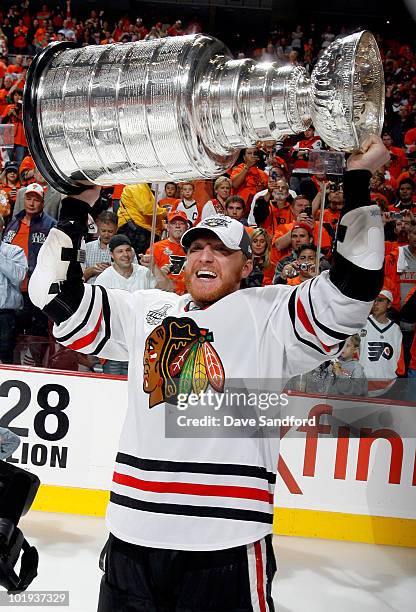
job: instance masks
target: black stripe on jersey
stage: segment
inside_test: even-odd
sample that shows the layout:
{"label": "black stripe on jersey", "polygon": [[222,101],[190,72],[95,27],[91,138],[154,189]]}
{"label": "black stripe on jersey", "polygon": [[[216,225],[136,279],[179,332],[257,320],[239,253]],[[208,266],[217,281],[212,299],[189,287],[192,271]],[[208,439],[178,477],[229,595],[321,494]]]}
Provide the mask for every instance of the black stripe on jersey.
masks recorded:
{"label": "black stripe on jersey", "polygon": [[348,260],[339,253],[335,252],[333,258],[333,262],[329,272],[329,277],[332,282],[344,296],[358,301],[371,302],[375,299],[383,287],[384,275],[384,267],[378,270],[369,270],[358,266]]}
{"label": "black stripe on jersey", "polygon": [[111,492],[110,497],[111,502],[122,506],[141,511],[184,516],[190,516],[227,519],[245,521],[250,521],[269,524],[273,524],[273,513],[268,513],[250,510],[246,510],[230,508],[221,508],[217,506],[213,507],[166,503],[158,503],[139,500]]}
{"label": "black stripe on jersey", "polygon": [[308,292],[308,296],[309,304],[313,319],[316,325],[323,331],[328,335],[341,341],[347,339],[350,335],[341,333],[327,327],[323,323],[319,322],[315,315],[311,295],[311,289],[312,285],[316,280],[315,278],[310,284],[309,282]]}
{"label": "black stripe on jersey", "polygon": [[266,480],[271,484],[275,484],[276,480],[276,475],[266,470],[266,468],[260,466],[229,464],[209,463],[187,462],[182,462],[163,460],[156,460],[139,458],[120,452],[116,456],[116,462],[128,465],[135,468],[147,471],[174,472],[183,472],[205,474],[211,474],[237,476],[252,477]]}
{"label": "black stripe on jersey", "polygon": [[297,339],[304,344],[312,348],[321,354],[327,356],[329,355],[319,348],[319,347],[305,339],[300,336],[296,329],[296,310],[295,305],[297,294],[297,287],[292,293],[289,299],[288,307],[294,333]]}
{"label": "black stripe on jersey", "polygon": [[382,328],[378,327],[378,326],[375,322],[371,317],[368,317],[368,320],[370,323],[378,332],[383,334],[384,333],[392,327],[396,323],[393,321],[391,321],[386,327]]}
{"label": "black stripe on jersey", "polygon": [[110,309],[108,297],[106,289],[102,286],[98,286],[102,293],[102,305],[103,317],[105,325],[105,331],[104,336],[91,354],[98,354],[103,348],[109,339],[111,334],[110,323]]}
{"label": "black stripe on jersey", "polygon": [[95,299],[96,286],[92,285],[92,294],[90,302],[85,316],[80,324],[73,330],[67,334],[59,337],[55,336],[55,338],[60,344],[70,339],[74,335],[80,331],[87,323],[91,314],[94,305]]}

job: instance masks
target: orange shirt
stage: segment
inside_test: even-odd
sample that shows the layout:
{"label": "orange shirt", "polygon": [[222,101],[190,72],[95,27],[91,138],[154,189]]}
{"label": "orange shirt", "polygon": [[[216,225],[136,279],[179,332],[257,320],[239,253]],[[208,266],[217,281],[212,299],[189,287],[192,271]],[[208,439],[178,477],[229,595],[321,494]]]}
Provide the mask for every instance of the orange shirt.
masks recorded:
{"label": "orange shirt", "polygon": [[[154,260],[159,269],[169,263],[170,271],[167,275],[174,285],[174,291],[179,295],[183,295],[186,291],[184,277],[185,279],[184,267],[186,259],[186,255],[182,246],[168,239],[167,239],[154,243],[153,250]],[[150,249],[146,252],[149,253]]]}
{"label": "orange shirt", "polygon": [[389,168],[389,172],[395,180],[403,170],[407,168],[408,164],[405,151],[401,148],[392,146],[389,150],[391,155],[391,160]]}
{"label": "orange shirt", "polygon": [[287,204],[281,208],[280,208],[269,202],[269,214],[263,223],[258,225],[263,228],[273,237],[278,230],[282,228],[286,224],[288,224],[294,221],[294,216],[291,207]]}
{"label": "orange shirt", "polygon": [[338,210],[333,211],[332,209],[328,208],[324,210],[323,221],[325,223],[330,223],[335,229],[337,225],[340,217],[340,211]]}
{"label": "orange shirt", "polygon": [[301,284],[301,280],[299,276],[296,277],[287,279],[287,285],[295,286]]}
{"label": "orange shirt", "polygon": [[125,186],[124,184],[115,184],[114,187],[112,197],[112,199],[116,200],[120,200],[122,192]]}
{"label": "orange shirt", "polygon": [[371,202],[377,204],[381,209],[382,205],[383,205],[388,208],[390,206],[387,198],[382,194],[378,192],[371,192],[370,195]]}
{"label": "orange shirt", "polygon": [[[246,217],[249,214],[252,200],[255,194],[267,188],[268,182],[268,177],[266,173],[255,166],[252,166],[246,174],[245,179],[241,186],[237,189],[233,189],[233,194],[238,195],[244,199],[246,206]],[[232,169],[231,174],[231,180],[233,180],[243,169],[246,164],[242,163]]]}
{"label": "orange shirt", "polygon": [[9,100],[8,102],[7,98],[9,95],[9,90],[8,90],[4,88],[0,90],[0,114],[2,117],[5,110],[9,104]]}
{"label": "orange shirt", "polygon": [[12,64],[8,66],[6,72],[9,73],[14,74],[12,73],[19,74],[23,72],[23,67],[18,65],[14,65]]}
{"label": "orange shirt", "polygon": [[408,148],[408,152],[412,152],[416,150],[416,127],[410,129],[405,133],[404,138],[404,143]]}
{"label": "orange shirt", "polygon": [[175,197],[166,197],[159,200],[159,206],[167,209],[169,213],[172,209],[173,205],[178,204],[179,204],[180,201],[181,200]]}
{"label": "orange shirt", "polygon": [[[11,243],[20,247],[23,249],[27,260],[28,260],[29,243],[30,225],[23,219],[21,223],[18,231],[11,242]],[[28,279],[27,274],[21,285],[21,291],[27,291]]]}
{"label": "orange shirt", "polygon": [[[292,222],[292,223],[281,226],[275,233],[272,241],[274,246],[277,239],[289,232],[291,232],[296,222]],[[332,246],[332,241],[331,237],[325,228],[323,226],[322,234],[321,249],[330,249]],[[314,224],[313,238],[313,242],[316,246],[318,244],[319,234],[319,223],[317,220]],[[293,248],[289,247],[280,251],[277,248],[276,250],[280,255],[279,260],[291,254]]]}
{"label": "orange shirt", "polygon": [[410,178],[415,182],[416,182],[416,176],[411,176],[409,171],[405,171],[400,174],[397,179],[397,184],[400,184],[402,180]]}
{"label": "orange shirt", "polygon": [[[22,119],[18,118],[13,115],[7,118],[7,122],[14,125],[14,144],[22,146],[27,147],[27,143],[24,131]],[[6,117],[7,113],[16,105],[12,104],[11,105],[7,105],[3,112],[3,117]]]}

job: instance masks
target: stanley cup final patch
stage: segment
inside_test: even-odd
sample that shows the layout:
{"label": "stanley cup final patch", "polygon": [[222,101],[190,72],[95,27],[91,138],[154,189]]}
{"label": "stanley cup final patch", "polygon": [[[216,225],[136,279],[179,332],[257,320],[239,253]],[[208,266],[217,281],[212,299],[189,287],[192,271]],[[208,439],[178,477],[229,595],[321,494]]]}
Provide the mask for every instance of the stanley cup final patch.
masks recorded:
{"label": "stanley cup final patch", "polygon": [[224,217],[220,216],[216,217],[210,217],[206,219],[199,224],[199,227],[211,227],[209,228],[218,227],[228,227],[232,221],[231,218]]}
{"label": "stanley cup final patch", "polygon": [[155,310],[151,310],[147,313],[146,318],[146,322],[150,325],[158,325],[167,315],[167,311],[174,305],[170,304],[165,304],[160,308]]}

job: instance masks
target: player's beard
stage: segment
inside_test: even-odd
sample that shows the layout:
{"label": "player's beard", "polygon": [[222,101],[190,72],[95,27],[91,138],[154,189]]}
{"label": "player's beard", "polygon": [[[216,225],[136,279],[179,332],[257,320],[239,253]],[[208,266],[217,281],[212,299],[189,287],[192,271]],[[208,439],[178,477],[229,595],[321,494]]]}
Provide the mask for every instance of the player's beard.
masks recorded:
{"label": "player's beard", "polygon": [[193,273],[185,268],[185,285],[188,292],[196,304],[200,306],[208,305],[214,303],[229,294],[240,288],[240,282],[235,279],[220,277],[218,276],[213,283],[207,283],[206,288],[202,282],[198,281]]}

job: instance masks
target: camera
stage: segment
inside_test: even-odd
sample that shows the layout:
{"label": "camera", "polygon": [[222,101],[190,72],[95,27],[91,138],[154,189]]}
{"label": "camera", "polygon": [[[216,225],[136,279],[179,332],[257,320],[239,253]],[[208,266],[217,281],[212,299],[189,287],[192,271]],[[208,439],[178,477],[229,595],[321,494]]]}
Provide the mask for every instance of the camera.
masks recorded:
{"label": "camera", "polygon": [[341,191],[343,190],[343,186],[342,182],[338,183],[334,182],[330,182],[329,185],[329,191],[334,192]]}
{"label": "camera", "polygon": [[392,212],[390,216],[391,220],[403,220],[403,214],[400,212]]}
{"label": "camera", "polygon": [[305,207],[304,212],[308,217],[312,217],[312,207],[313,206],[309,205]]}

